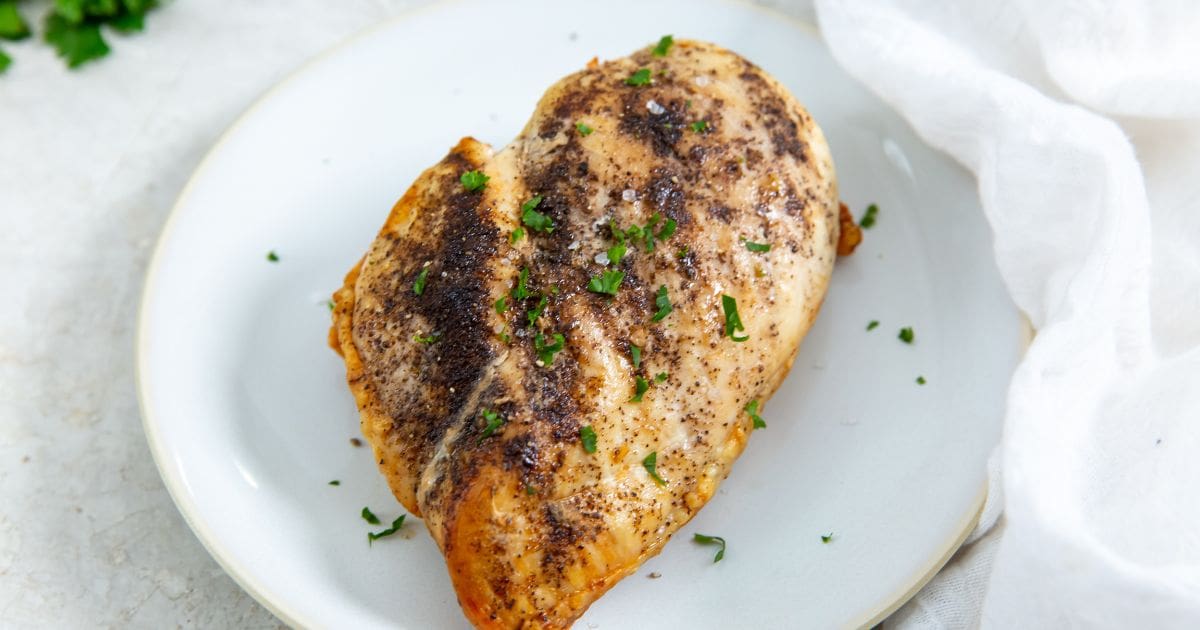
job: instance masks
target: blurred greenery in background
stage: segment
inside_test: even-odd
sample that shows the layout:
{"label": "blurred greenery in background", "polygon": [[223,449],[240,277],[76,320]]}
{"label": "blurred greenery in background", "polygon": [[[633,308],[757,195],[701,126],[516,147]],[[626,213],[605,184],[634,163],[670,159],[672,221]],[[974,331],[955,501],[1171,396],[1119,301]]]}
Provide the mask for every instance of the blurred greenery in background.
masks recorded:
{"label": "blurred greenery in background", "polygon": [[[86,62],[103,57],[111,50],[104,38],[102,27],[106,26],[120,33],[129,33],[143,30],[145,13],[158,6],[158,0],[53,0],[42,21],[41,39],[53,47],[70,68],[75,68]],[[0,0],[0,40],[17,41],[29,38],[33,33],[28,19],[32,4],[21,0]],[[0,46],[0,74],[4,73],[13,61]]]}

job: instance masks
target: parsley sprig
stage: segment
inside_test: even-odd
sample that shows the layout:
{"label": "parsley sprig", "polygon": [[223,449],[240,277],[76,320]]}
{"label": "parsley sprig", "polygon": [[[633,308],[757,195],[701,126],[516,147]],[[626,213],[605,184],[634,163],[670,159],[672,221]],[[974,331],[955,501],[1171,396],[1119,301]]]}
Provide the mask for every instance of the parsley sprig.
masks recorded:
{"label": "parsley sprig", "polygon": [[[74,69],[87,62],[106,56],[111,50],[104,37],[103,26],[124,34],[143,30],[145,14],[158,6],[157,0],[56,0],[43,22],[42,40],[52,46],[70,68]],[[11,41],[23,40],[30,37],[32,30],[14,0],[0,0],[0,39]],[[11,58],[0,49],[0,74],[11,65]]]}

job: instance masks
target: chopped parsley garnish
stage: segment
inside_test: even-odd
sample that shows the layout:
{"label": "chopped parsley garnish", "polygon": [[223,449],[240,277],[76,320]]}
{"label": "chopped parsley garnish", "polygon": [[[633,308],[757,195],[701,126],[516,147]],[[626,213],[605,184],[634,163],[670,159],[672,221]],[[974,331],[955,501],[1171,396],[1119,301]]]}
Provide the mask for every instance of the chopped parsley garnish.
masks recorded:
{"label": "chopped parsley garnish", "polygon": [[630,402],[642,402],[644,394],[648,391],[649,385],[648,381],[641,376],[635,376],[635,394],[630,400]]}
{"label": "chopped parsley garnish", "polygon": [[278,262],[280,259],[276,252],[272,250],[267,253],[266,258],[269,262]]}
{"label": "chopped parsley garnish", "polygon": [[422,296],[426,285],[429,268],[430,267],[424,266],[413,283],[413,293],[418,296]]}
{"label": "chopped parsley garnish", "polygon": [[915,338],[913,330],[911,327],[906,327],[899,330],[898,338],[902,341],[907,344],[912,344]]}
{"label": "chopped parsley garnish", "polygon": [[502,296],[494,302],[494,307],[497,314],[503,314],[508,308],[506,301],[506,296]]}
{"label": "chopped parsley garnish", "polygon": [[532,294],[528,291],[527,286],[529,271],[527,267],[520,270],[519,274],[518,281],[512,292],[512,297],[516,300],[523,300],[529,297]]}
{"label": "chopped parsley garnish", "polygon": [[756,399],[749,402],[744,408],[744,409],[752,419],[753,429],[766,428],[766,424],[762,417],[758,414],[759,406],[759,401]]}
{"label": "chopped parsley garnish", "polygon": [[656,468],[657,452],[652,452],[644,458],[642,463],[644,467],[656,484],[662,486],[666,486],[667,484],[657,472]]}
{"label": "chopped parsley garnish", "polygon": [[709,131],[709,125],[707,121],[702,120],[693,122],[689,126],[693,132],[702,133]]}
{"label": "chopped parsley garnish", "polygon": [[328,485],[333,486],[340,486],[340,480],[332,480],[328,482]]}
{"label": "chopped parsley garnish", "polygon": [[722,295],[722,304],[725,320],[725,333],[734,342],[745,342],[749,337],[745,335],[739,338],[735,333],[738,332],[744,332],[744,327],[740,319],[735,298],[726,295]]}
{"label": "chopped parsley garnish", "polygon": [[661,372],[656,374],[654,379],[656,383],[661,383],[665,381],[670,376],[665,372]]}
{"label": "chopped parsley garnish", "polygon": [[405,519],[406,515],[402,515],[394,520],[389,528],[376,533],[368,533],[368,538],[370,544],[375,540],[395,534],[402,526]]}
{"label": "chopped parsley garnish", "polygon": [[677,224],[675,220],[668,218],[665,223],[663,228],[655,235],[658,240],[665,240],[674,234],[676,230]]}
{"label": "chopped parsley garnish", "polygon": [[615,244],[607,250],[606,255],[610,263],[615,266],[619,265],[626,253],[627,249],[626,245],[622,242]]}
{"label": "chopped parsley garnish", "polygon": [[489,409],[485,409],[481,411],[481,415],[487,423],[476,443],[480,443],[485,439],[493,435],[496,430],[505,423],[505,419],[499,413]]}
{"label": "chopped parsley garnish", "polygon": [[577,130],[581,136],[587,136],[593,133],[594,129],[586,124],[582,122],[577,122],[575,126]]}
{"label": "chopped parsley garnish", "polygon": [[326,300],[325,304],[331,312],[335,309],[335,305],[334,301],[330,300]]}
{"label": "chopped parsley garnish", "polygon": [[377,525],[381,523],[377,516],[373,514],[369,507],[364,506],[360,514],[363,519],[370,524]]}
{"label": "chopped parsley garnish", "polygon": [[830,534],[824,535],[824,534],[820,536],[821,540],[823,544],[827,544],[833,540],[834,536],[833,532],[828,533]]}
{"label": "chopped parsley garnish", "polygon": [[615,296],[624,277],[624,272],[620,270],[604,270],[600,276],[592,277],[587,285],[587,289],[592,292],[611,296]]}
{"label": "chopped parsley garnish", "polygon": [[925,385],[927,381],[926,380],[924,376],[918,376],[915,382],[919,385]]}
{"label": "chopped parsley garnish", "polygon": [[547,297],[543,295],[540,298],[534,308],[527,311],[528,326],[533,326],[545,310],[547,303]]}
{"label": "chopped parsley garnish", "polygon": [[514,244],[524,237],[525,233],[524,229],[521,227],[516,227],[510,234],[510,244]]}
{"label": "chopped parsley garnish", "polygon": [[656,313],[652,316],[652,321],[660,321],[666,317],[673,309],[672,305],[669,299],[666,285],[661,285],[656,293],[655,302],[657,309]]}
{"label": "chopped parsley garnish", "polygon": [[629,358],[633,360],[633,370],[642,367],[642,349],[632,344],[629,344]]}
{"label": "chopped parsley garnish", "polygon": [[877,320],[873,320],[868,323],[868,324],[866,328],[867,332],[873,330],[879,326],[880,322]]}
{"label": "chopped parsley garnish", "polygon": [[747,240],[743,240],[745,248],[750,251],[760,253],[769,252],[772,246],[768,243],[764,244],[754,242]]}
{"label": "chopped parsley garnish", "polygon": [[580,437],[583,448],[587,453],[595,453],[597,449],[596,445],[597,435],[591,425],[587,425],[580,428]]}
{"label": "chopped parsley garnish", "polygon": [[506,344],[511,344],[511,336],[507,332],[507,326],[503,326],[497,336]]}
{"label": "chopped parsley garnish", "polygon": [[536,494],[536,490],[533,486],[529,484],[525,484],[525,492],[527,496],[531,496]]}
{"label": "chopped parsley garnish", "polygon": [[477,170],[472,170],[463,173],[460,177],[460,182],[467,191],[474,192],[482,190],[490,179],[490,177]]}
{"label": "chopped parsley garnish", "polygon": [[542,201],[542,196],[538,195],[521,205],[522,215],[522,221],[524,225],[538,232],[542,232],[551,233],[554,228],[554,223],[552,219],[546,215],[535,210]]}
{"label": "chopped parsley garnish", "polygon": [[644,86],[651,83],[651,71],[647,68],[641,68],[633,74],[625,79],[625,84],[631,86]]}
{"label": "chopped parsley garnish", "polygon": [[441,333],[434,333],[427,336],[422,336],[418,334],[413,336],[413,340],[418,343],[427,344],[431,344],[439,341],[441,337]]}
{"label": "chopped parsley garnish", "polygon": [[553,365],[555,355],[563,349],[565,345],[565,337],[560,333],[553,333],[551,337],[555,340],[553,344],[547,345],[545,335],[540,333],[536,335],[534,342],[535,349],[541,362],[548,367]]}
{"label": "chopped parsley garnish", "polygon": [[716,536],[710,536],[697,533],[693,538],[693,542],[706,545],[715,544],[719,545],[720,547],[714,558],[714,563],[718,562],[723,559],[726,548],[726,541],[722,537]]}
{"label": "chopped parsley garnish", "polygon": [[870,228],[875,224],[878,211],[878,207],[874,204],[870,204],[866,210],[864,215],[859,224],[863,229]]}
{"label": "chopped parsley garnish", "polygon": [[673,44],[673,39],[672,35],[663,35],[653,49],[652,54],[657,57],[665,57]]}

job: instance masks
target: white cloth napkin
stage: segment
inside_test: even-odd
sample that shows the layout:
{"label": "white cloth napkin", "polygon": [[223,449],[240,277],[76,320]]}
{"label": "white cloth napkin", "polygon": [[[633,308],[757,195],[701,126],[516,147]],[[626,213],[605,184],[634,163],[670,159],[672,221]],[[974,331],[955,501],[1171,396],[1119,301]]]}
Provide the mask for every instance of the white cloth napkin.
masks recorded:
{"label": "white cloth napkin", "polygon": [[1017,2],[909,0],[816,1],[822,33],[840,64],[899,111],[926,141],[950,154],[977,175],[981,204],[993,230],[996,261],[1014,300],[1038,331],[1011,383],[1003,435],[995,467],[989,508],[967,547],[887,625],[935,628],[1200,627],[1200,46],[1200,4],[1190,1],[1021,0]]}

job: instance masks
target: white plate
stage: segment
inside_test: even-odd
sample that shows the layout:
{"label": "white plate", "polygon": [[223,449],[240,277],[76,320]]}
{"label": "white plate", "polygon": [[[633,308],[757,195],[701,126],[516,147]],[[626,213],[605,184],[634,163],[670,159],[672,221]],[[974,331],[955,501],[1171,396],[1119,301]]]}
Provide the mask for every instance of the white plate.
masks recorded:
{"label": "white plate", "polygon": [[[193,529],[225,569],[280,618],[302,627],[465,627],[439,553],[418,521],[397,537],[368,546],[359,510],[366,504],[387,521],[401,513],[365,449],[350,447],[358,422],[339,359],[325,345],[329,314],[323,302],[371,241],[391,206],[420,171],[467,133],[500,147],[518,132],[544,89],[594,56],[619,57],[668,33],[713,41],[738,51],[779,78],[808,106],[833,146],[843,197],[856,212],[878,201],[880,217],[855,256],[839,262],[826,304],[784,386],[766,408],[767,430],[758,432],[717,496],[663,551],[591,607],[578,628],[834,627],[865,624],[887,612],[942,564],[978,513],[989,451],[998,439],[1008,379],[1021,351],[1022,326],[990,260],[990,238],[967,173],[920,142],[902,121],[836,66],[811,28],[751,6],[721,2],[486,2],[465,0],[433,6],[372,30],[313,62],[254,105],[211,152],[179,199],[151,266],[142,305],[138,359],[142,408],[149,441],[167,486]],[[712,549],[689,542],[694,531],[725,536],[730,543],[726,558],[714,565]],[[896,339],[902,326],[915,328],[915,345]],[[264,260],[269,249],[279,252],[278,264]]]}

